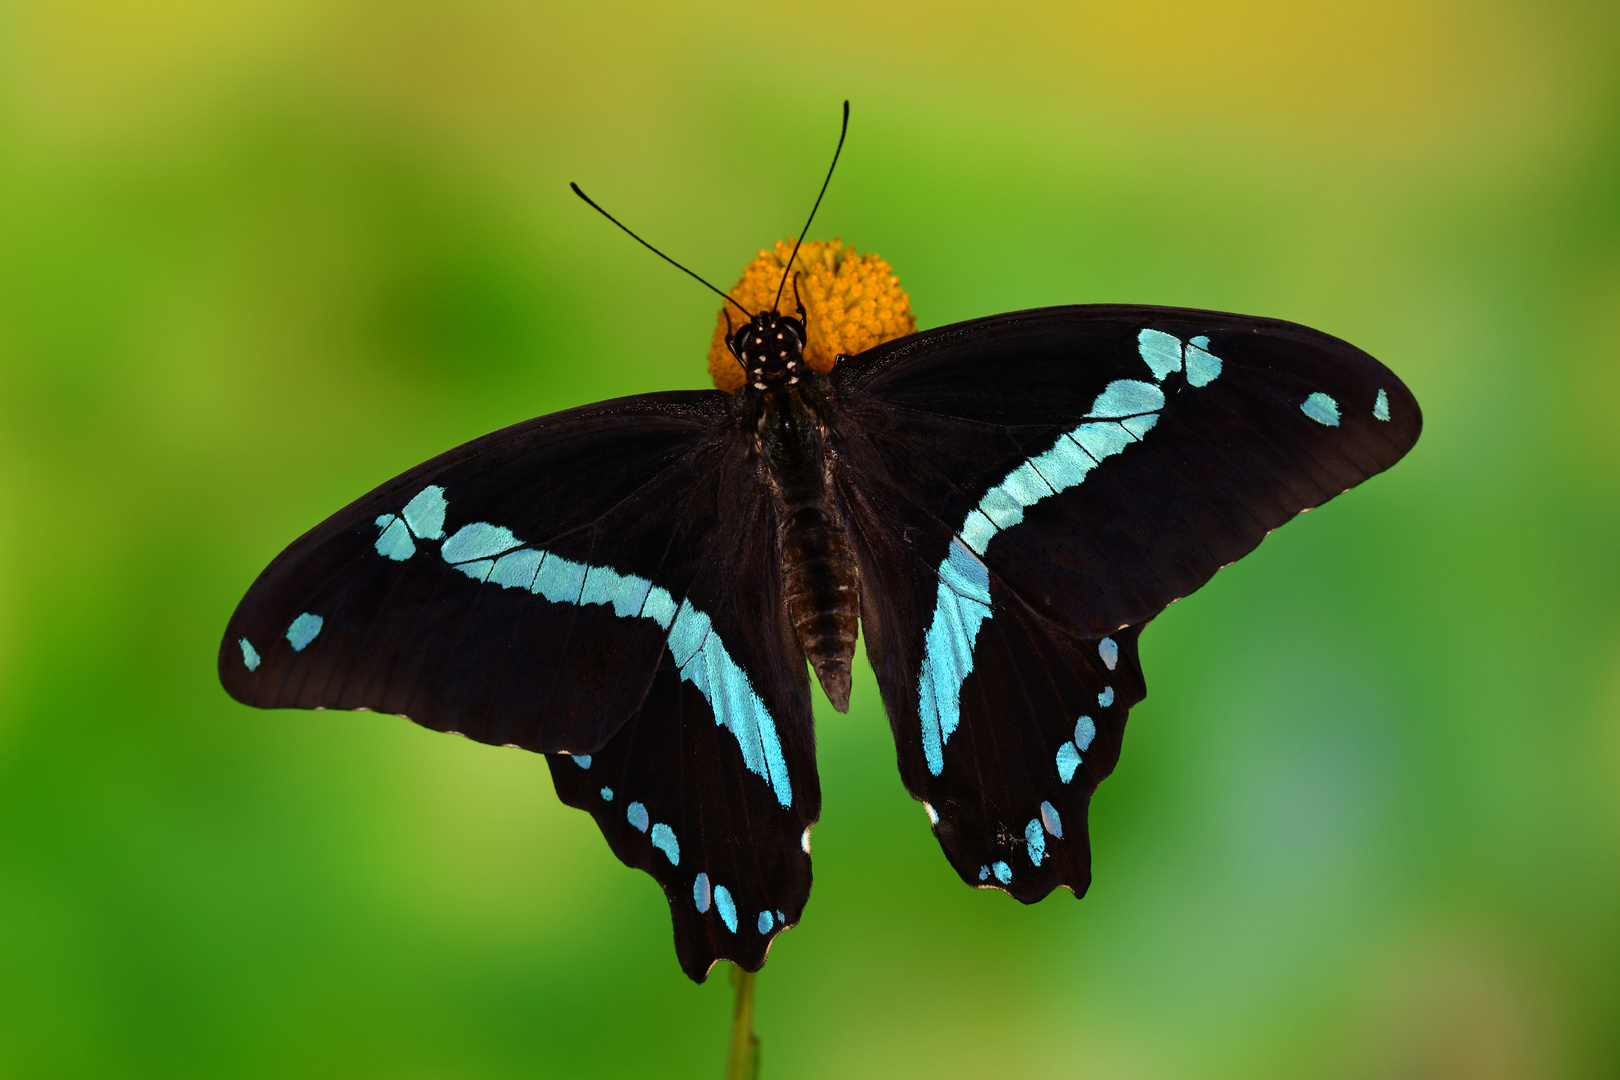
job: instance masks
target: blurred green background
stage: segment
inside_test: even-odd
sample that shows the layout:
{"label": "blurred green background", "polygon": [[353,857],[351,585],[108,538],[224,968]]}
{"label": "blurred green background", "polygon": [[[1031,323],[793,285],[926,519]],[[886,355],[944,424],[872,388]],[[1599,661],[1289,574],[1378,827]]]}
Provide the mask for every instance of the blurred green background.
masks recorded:
{"label": "blurred green background", "polygon": [[434,453],[506,423],[607,396],[702,384],[714,299],[631,244],[569,195],[570,178],[698,271],[728,285],[757,250],[797,229],[828,160],[842,97],[854,100],[850,143],[815,230],[891,260],[924,326],[1045,303],[1132,301],[1228,309],[1296,319],[1359,343],[1404,376],[1427,412],[1423,441],[1393,472],[1291,525],[1159,620],[1142,639],[1150,693],[1093,808],[1094,888],[1030,907],[960,885],[899,782],[874,682],[863,665],[848,717],[817,707],[825,808],[806,920],[778,942],[757,992],[765,1077],[1599,1077],[1620,1075],[1620,13],[1612,3],[1232,3],[691,5],[345,0],[21,0],[0,7],[0,1076],[718,1077],[732,992],[724,977],[697,988],[676,967],[665,903],[651,879],[618,865],[586,815],[559,806],[539,758],[444,737],[386,715],[253,712],[228,700],[213,675],[218,636],[241,593],[283,545],[355,496]]}

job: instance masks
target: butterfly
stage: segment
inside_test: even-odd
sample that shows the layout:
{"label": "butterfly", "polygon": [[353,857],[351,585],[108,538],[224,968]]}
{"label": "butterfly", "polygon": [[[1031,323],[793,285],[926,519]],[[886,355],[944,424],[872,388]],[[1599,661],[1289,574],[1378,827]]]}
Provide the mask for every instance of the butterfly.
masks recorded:
{"label": "butterfly", "polygon": [[591,814],[617,857],[656,878],[670,904],[678,962],[699,983],[720,958],[757,971],[776,935],[800,920],[811,886],[811,829],[821,810],[811,712],[811,670],[836,708],[847,710],[857,629],[862,632],[895,739],[900,774],[962,880],[1034,903],[1061,885],[1081,896],[1089,885],[1088,801],[1118,761],[1128,710],[1146,696],[1137,638],[1154,615],[1257,546],[1271,530],[1396,463],[1417,441],[1423,420],[1415,398],[1388,368],[1345,341],[1290,322],[1186,308],[1081,304],[1001,314],[913,334],[840,359],[827,375],[806,366],[804,317],[757,311],[726,339],[747,380],[742,390],[653,392],[546,415],[470,441],[387,481],[293,542],[255,581],[229,622],[219,654],[219,678],[232,697],[251,706],[372,710],[400,714],[426,727],[545,754],[559,799]]}

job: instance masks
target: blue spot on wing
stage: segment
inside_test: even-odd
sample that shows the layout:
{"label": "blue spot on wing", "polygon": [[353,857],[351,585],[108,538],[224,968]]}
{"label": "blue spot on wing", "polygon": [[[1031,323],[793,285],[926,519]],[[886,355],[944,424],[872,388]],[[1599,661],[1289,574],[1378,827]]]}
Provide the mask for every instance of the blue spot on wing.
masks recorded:
{"label": "blue spot on wing", "polygon": [[1152,329],[1142,329],[1137,337],[1140,356],[1147,364],[1157,380],[1162,381],[1171,373],[1182,368],[1182,346],[1180,340],[1172,335]]}
{"label": "blue spot on wing", "polygon": [[241,637],[238,643],[242,653],[244,665],[250,672],[255,671],[260,664],[261,658],[247,637]]}
{"label": "blue spot on wing", "polygon": [[305,612],[299,615],[290,625],[286,633],[286,637],[295,652],[300,652],[311,643],[321,631],[324,621],[321,616]]}
{"label": "blue spot on wing", "polygon": [[1100,657],[1108,670],[1113,671],[1117,665],[1118,655],[1118,646],[1111,637],[1104,637],[1099,643],[1098,649]]}
{"label": "blue spot on wing", "polygon": [[1373,409],[1373,416],[1380,421],[1389,421],[1391,417],[1387,393],[1384,389],[1380,388],[1377,393]]}
{"label": "blue spot on wing", "polygon": [[641,802],[637,801],[629,804],[627,808],[626,818],[630,825],[638,831],[643,833],[647,832],[649,825],[649,815],[647,810]]}
{"label": "blue spot on wing", "polygon": [[662,851],[673,865],[678,865],[680,858],[678,841],[673,831],[668,825],[661,823],[654,823],[651,828],[650,838],[652,845]]}
{"label": "blue spot on wing", "polygon": [[375,524],[382,530],[374,546],[378,554],[395,561],[405,561],[415,554],[415,545],[404,521],[393,515],[384,515],[377,518]]}
{"label": "blue spot on wing", "polygon": [[438,486],[427,486],[404,507],[402,515],[410,530],[416,537],[426,540],[441,540],[444,536],[443,528],[447,507],[443,488]]}
{"label": "blue spot on wing", "polygon": [[604,801],[612,802],[614,794],[612,787],[604,787],[600,789],[600,794]]}
{"label": "blue spot on wing", "polygon": [[715,886],[713,890],[713,897],[715,906],[728,931],[735,933],[737,926],[737,915],[734,903],[729,890],[724,886]]}
{"label": "blue spot on wing", "polygon": [[1045,831],[1057,839],[1062,839],[1063,834],[1062,829],[1061,819],[1057,810],[1049,801],[1043,801],[1039,807],[1041,823]]}
{"label": "blue spot on wing", "polygon": [[694,901],[697,909],[700,914],[706,913],[711,905],[712,895],[709,877],[706,872],[699,872],[694,882]]}
{"label": "blue spot on wing", "polygon": [[1033,864],[1038,867],[1043,860],[1045,852],[1045,833],[1041,822],[1038,818],[1032,820],[1026,825],[1025,836],[1027,853]]}
{"label": "blue spot on wing", "polygon": [[987,880],[990,874],[990,869],[988,865],[981,865],[978,875],[978,878],[981,882]]}
{"label": "blue spot on wing", "polygon": [[1189,384],[1198,388],[1204,387],[1218,377],[1222,370],[1222,361],[1208,351],[1209,339],[1205,336],[1199,336],[1191,339],[1186,351],[1186,373]]}
{"label": "blue spot on wing", "polygon": [[759,933],[764,934],[769,933],[773,926],[774,922],[773,914],[769,911],[761,911],[757,920],[757,926]]}
{"label": "blue spot on wing", "polygon": [[1078,767],[1083,761],[1073,742],[1065,741],[1059,748],[1056,755],[1056,763],[1060,778],[1065,784],[1070,783]]}
{"label": "blue spot on wing", "polygon": [[1075,728],[1074,743],[1082,751],[1088,749],[1095,737],[1096,732],[1095,725],[1091,717],[1087,716],[1082,716],[1077,719]]}
{"label": "blue spot on wing", "polygon": [[1098,704],[1103,707],[1108,707],[1112,705],[1114,700],[1114,692],[1112,686],[1105,686],[1104,690],[1098,695]]}
{"label": "blue spot on wing", "polygon": [[1339,427],[1340,411],[1337,402],[1327,394],[1320,392],[1312,392],[1301,405],[1301,411],[1311,419],[1326,426]]}
{"label": "blue spot on wing", "polygon": [[1004,885],[1009,884],[1012,878],[1012,872],[1010,866],[1004,861],[997,861],[992,866],[992,871],[996,879]]}
{"label": "blue spot on wing", "polygon": [[587,770],[591,767],[592,761],[592,756],[588,754],[571,755],[571,760],[579,767]]}

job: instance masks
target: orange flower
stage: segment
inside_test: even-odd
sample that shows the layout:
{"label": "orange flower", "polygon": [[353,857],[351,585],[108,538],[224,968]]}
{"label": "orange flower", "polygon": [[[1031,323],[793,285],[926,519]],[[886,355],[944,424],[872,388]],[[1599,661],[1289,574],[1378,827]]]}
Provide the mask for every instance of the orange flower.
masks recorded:
{"label": "orange flower", "polygon": [[[881,343],[915,332],[916,326],[907,294],[902,290],[888,263],[876,255],[860,255],[837,240],[804,242],[795,259],[799,296],[806,310],[807,333],[806,362],[814,371],[829,373],[838,355],[858,353]],[[792,241],[782,241],[753,260],[729,294],[750,312],[768,310],[775,296],[793,246]],[[743,370],[725,345],[728,311],[732,328],[741,325],[742,317],[730,304],[721,307],[708,356],[709,370],[717,388],[734,394],[743,386]],[[794,281],[790,279],[783,289],[777,312],[795,316]]]}

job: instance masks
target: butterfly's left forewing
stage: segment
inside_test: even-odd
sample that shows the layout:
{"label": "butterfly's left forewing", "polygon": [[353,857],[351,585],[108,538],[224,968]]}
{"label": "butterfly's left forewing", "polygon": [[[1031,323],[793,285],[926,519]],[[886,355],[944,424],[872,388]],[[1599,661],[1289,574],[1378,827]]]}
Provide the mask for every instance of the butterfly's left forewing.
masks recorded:
{"label": "butterfly's left forewing", "polygon": [[1148,307],[1091,306],[1016,313],[915,335],[842,361],[831,377],[837,402],[841,497],[861,559],[866,637],[896,738],[903,780],[927,804],[947,853],[962,876],[1033,901],[1059,883],[1083,892],[1090,875],[1083,824],[1085,800],[1116,760],[1127,709],[1145,694],[1135,652],[1136,634],[1159,611],[1256,546],[1270,530],[1396,462],[1416,440],[1422,424],[1415,400],[1388,368],[1343,342],[1294,324],[1219,313]]}

